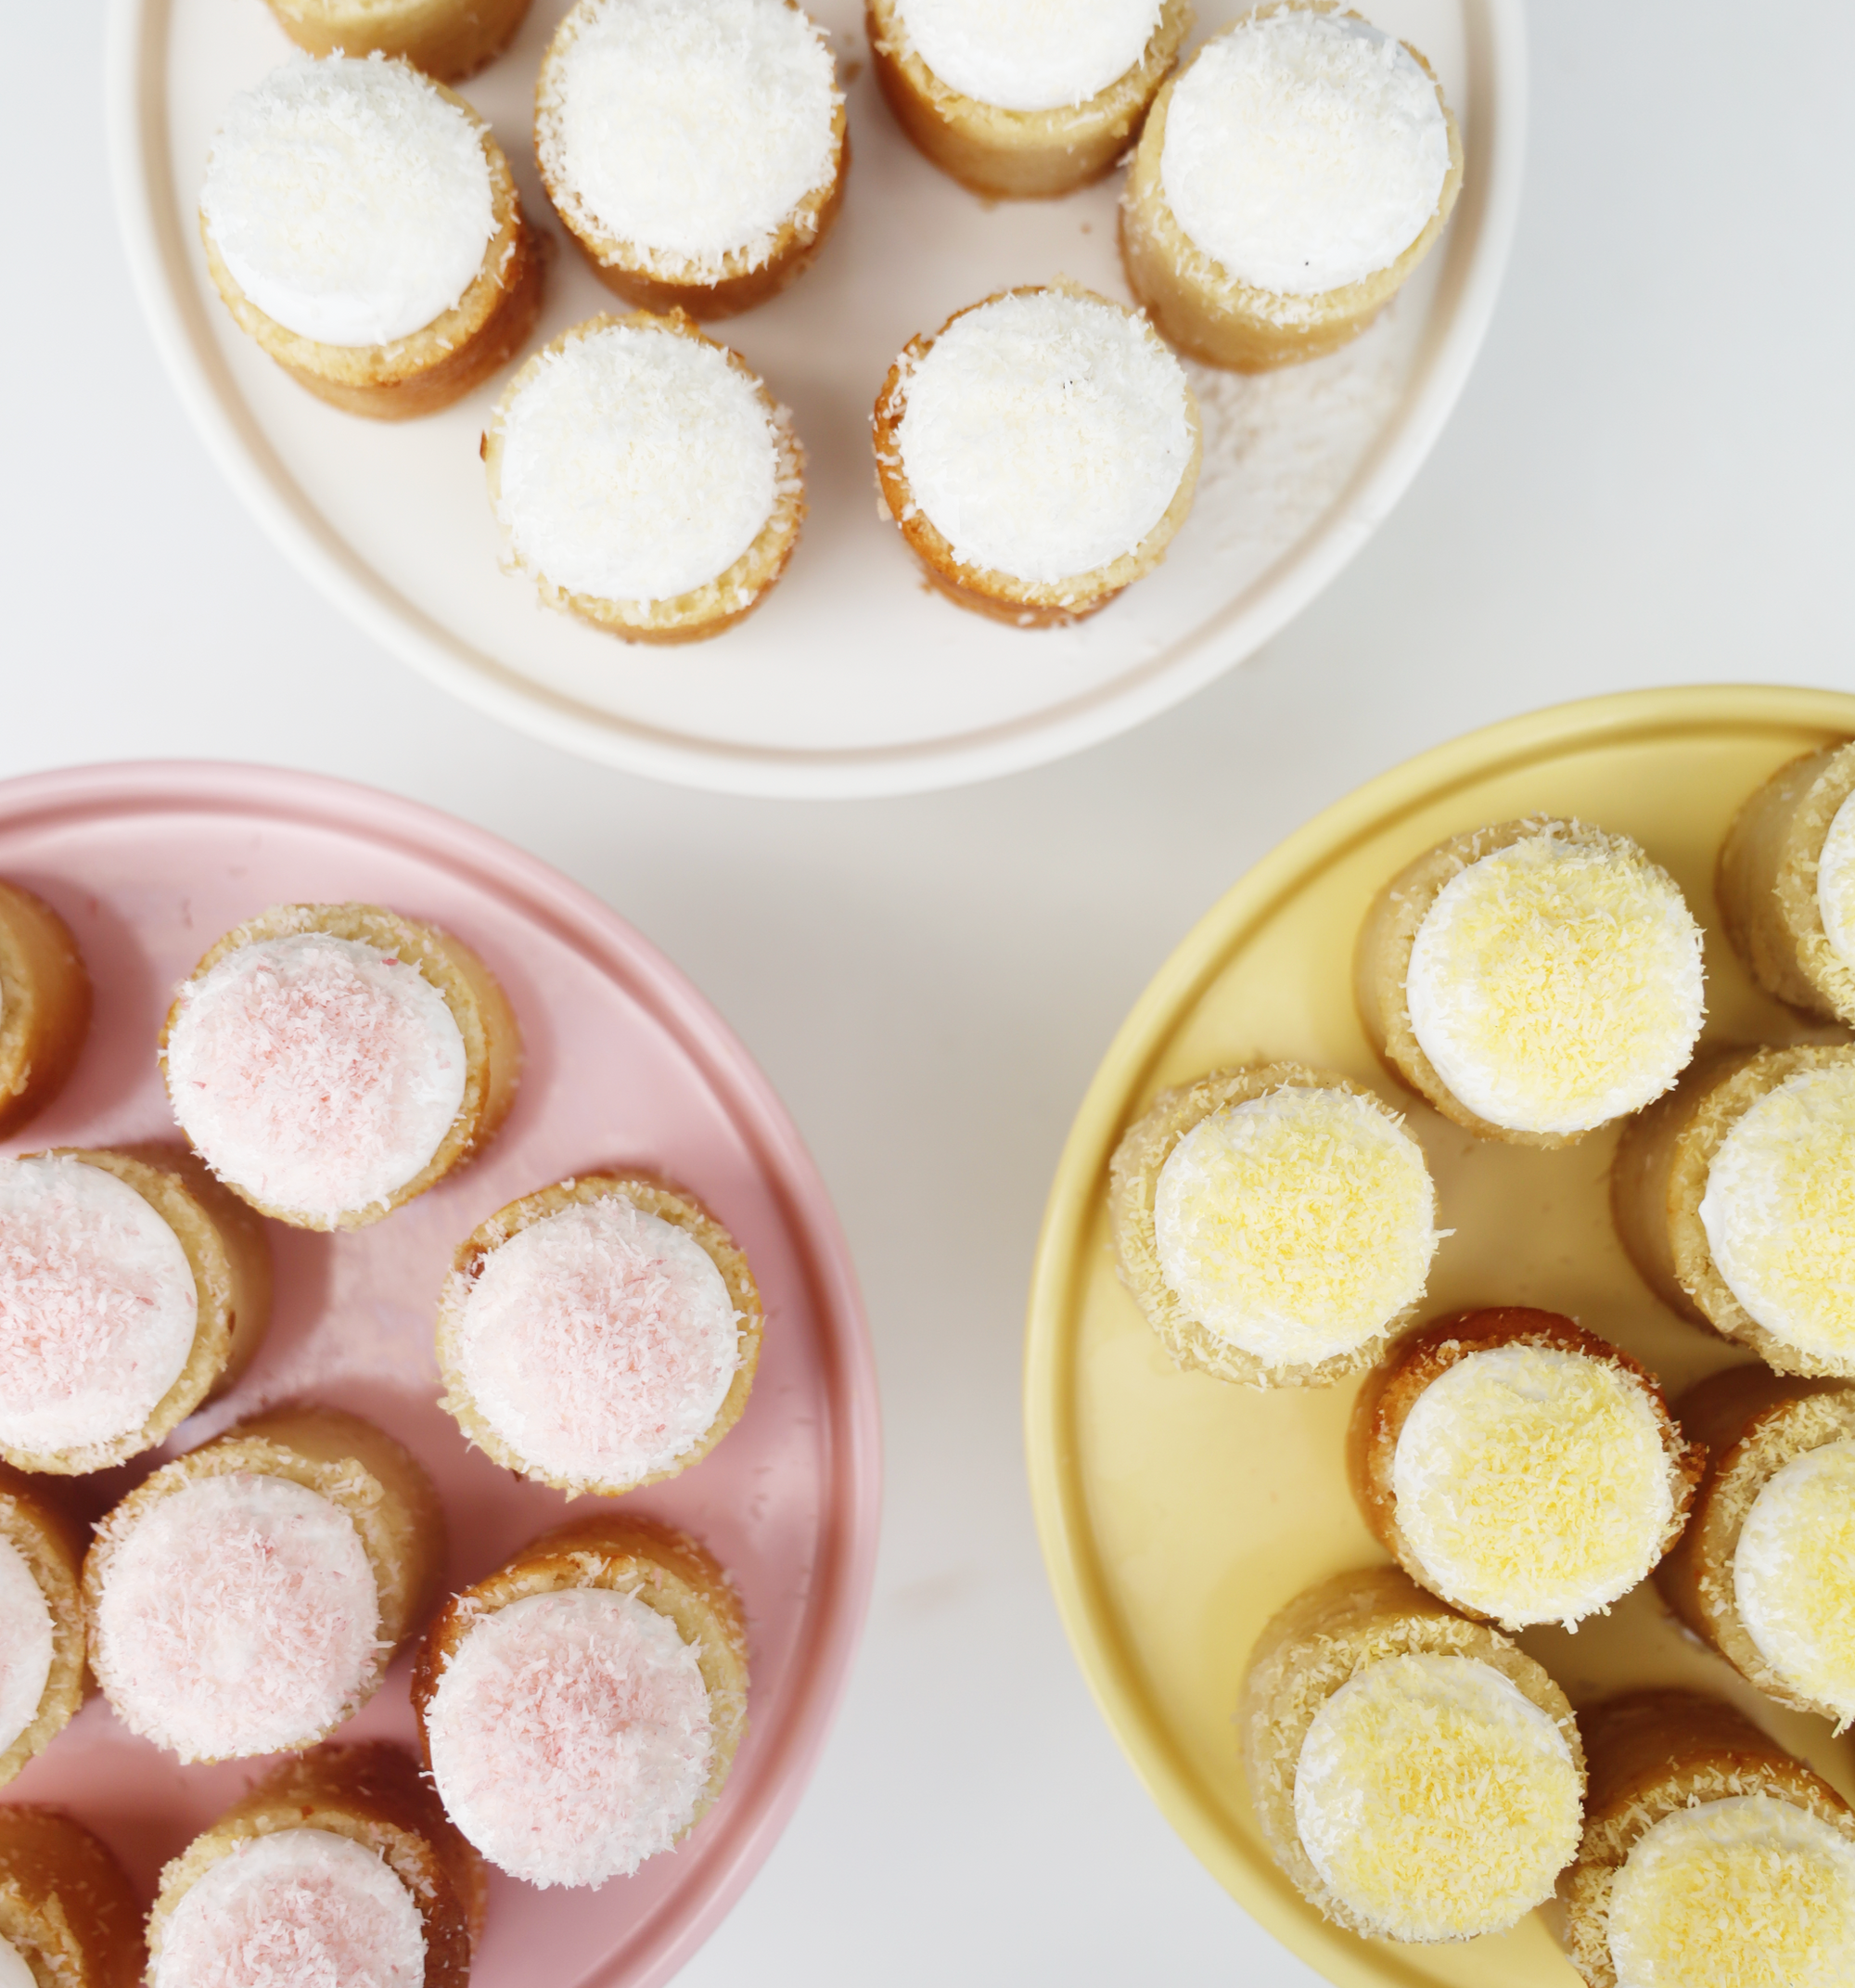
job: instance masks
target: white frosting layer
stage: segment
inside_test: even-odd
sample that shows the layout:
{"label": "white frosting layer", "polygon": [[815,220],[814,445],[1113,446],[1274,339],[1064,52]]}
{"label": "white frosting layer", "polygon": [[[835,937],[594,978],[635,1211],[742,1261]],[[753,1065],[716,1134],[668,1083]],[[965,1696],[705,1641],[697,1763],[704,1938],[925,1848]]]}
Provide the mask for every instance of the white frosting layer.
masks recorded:
{"label": "white frosting layer", "polygon": [[426,1945],[420,1911],[405,1885],[377,1853],[346,1837],[318,1828],[297,1828],[251,1839],[212,1865],[180,1899],[163,1930],[160,1951],[150,1971],[151,1988],[425,1988]]}
{"label": "white frosting layer", "polygon": [[334,56],[317,61],[299,57],[233,99],[211,152],[200,210],[220,256],[246,296],[273,320],[303,337],[339,347],[365,348],[408,337],[455,305],[480,271],[485,249],[495,231],[491,173],[481,133],[466,113],[407,64]]}
{"label": "white frosting layer", "polygon": [[49,1680],[54,1653],[54,1624],[49,1606],[30,1566],[11,1542],[0,1537],[0,1754],[9,1750],[36,1718]]}
{"label": "white frosting layer", "polygon": [[242,946],[180,990],[167,1052],[170,1087],[178,1123],[215,1174],[268,1205],[323,1219],[385,1202],[429,1163],[455,1120],[466,1090],[467,1058],[461,1032],[443,996],[412,964],[360,942],[308,932]]}
{"label": "white frosting layer", "polygon": [[1567,1351],[1515,1344],[1470,1353],[1449,1367],[1418,1394],[1400,1433],[1391,1471],[1399,1527],[1433,1584],[1455,1606],[1493,1617],[1507,1628],[1547,1622],[1571,1622],[1608,1606],[1639,1584],[1657,1561],[1673,1513],[1673,1495],[1661,1427],[1643,1387],[1618,1368]]}
{"label": "white frosting layer", "polygon": [[1292,296],[1313,296],[1351,284],[1392,263],[1415,238],[1435,212],[1449,166],[1448,129],[1435,84],[1402,45],[1362,21],[1298,10],[1241,23],[1208,45],[1176,83],[1167,117],[1159,175],[1167,201],[1184,233],[1233,277],[1260,290]]}
{"label": "white frosting layer", "polygon": [[1034,584],[1081,577],[1134,551],[1166,515],[1192,458],[1189,389],[1182,366],[1145,321],[1096,298],[1047,289],[1004,296],[957,317],[911,367],[896,442],[915,502],[965,563]]}
{"label": "white frosting layer", "polygon": [[706,1435],[728,1393],[739,1359],[738,1319],[723,1276],[706,1251],[684,1231],[615,1197],[571,1206],[521,1231],[490,1253],[461,1310],[456,1341],[461,1376],[479,1412],[511,1448],[538,1469],[597,1483],[628,1484],[665,1469]]}
{"label": "white frosting layer", "polygon": [[1817,902],[1823,929],[1834,955],[1845,967],[1855,968],[1855,792],[1840,804],[1830,825],[1818,862]]}
{"label": "white frosting layer", "polygon": [[1555,1876],[1577,1850],[1582,1790],[1567,1741],[1553,1720],[1493,1667],[1465,1657],[1423,1653],[1395,1656],[1362,1668],[1324,1704],[1310,1726],[1294,1776],[1297,1834],[1324,1880],[1352,1911],[1387,1937],[1410,1941],[1460,1938],[1503,1928],[1551,1894]]}
{"label": "white frosting layer", "polygon": [[497,508],[518,562],[564,591],[603,600],[656,602],[673,598],[714,581],[747,552],[766,525],[781,492],[774,429],[755,381],[710,343],[649,327],[612,326],[573,340],[523,376],[500,411],[502,446]]}
{"label": "white frosting layer", "polygon": [[1792,1689],[1833,1709],[1843,1726],[1855,1720],[1855,1441],[1840,1440],[1800,1455],[1774,1474],[1759,1491],[1744,1522],[1733,1559],[1734,1597],[1757,1649]]}
{"label": "white frosting layer", "polygon": [[954,90],[983,104],[1017,111],[1038,111],[1081,104],[1107,89],[1139,62],[1162,17],[1161,0],[898,0],[896,11],[909,44],[936,77]]}
{"label": "white frosting layer", "polygon": [[27,1963],[11,1942],[0,1935],[0,1988],[38,1988],[36,1978]]}
{"label": "white frosting layer", "polygon": [[564,45],[544,72],[539,101],[541,154],[557,186],[567,189],[569,216],[620,242],[705,264],[741,250],[758,263],[806,197],[830,181],[837,92],[831,50],[813,22],[782,0],[581,0]]}
{"label": "white frosting layer", "polygon": [[353,1520],[335,1504],[291,1480],[241,1472],[196,1480],[153,1504],[114,1549],[108,1565],[90,1656],[117,1714],[133,1730],[188,1760],[240,1756],[294,1748],[315,1739],[352,1709],[375,1669],[379,1633],[378,1589]]}
{"label": "white frosting layer", "polygon": [[1733,1123],[1711,1161],[1699,1212],[1715,1266],[1747,1314],[1766,1329],[1804,1352],[1843,1362],[1855,1360],[1855,1313],[1849,1295],[1855,1290],[1855,1063],[1800,1071],[1759,1098]]}
{"label": "white frosting layer", "polygon": [[709,1701],[696,1657],[669,1620],[629,1595],[605,1589],[573,1589],[527,1597],[480,1619],[451,1659],[426,1710],[433,1777],[452,1820],[491,1862],[537,1886],[600,1884],[671,1846],[690,1822],[707,1786],[713,1747]]}
{"label": "white frosting layer", "polygon": [[0,1443],[38,1454],[115,1441],[140,1430],[186,1366],[198,1325],[198,1299],[192,1271],[179,1239],[155,1209],[132,1187],[104,1170],[67,1157],[46,1156],[0,1161]]}
{"label": "white frosting layer", "polygon": [[1412,1028],[1424,1052],[1452,1096],[1490,1123],[1513,1130],[1554,1134],[1580,1133],[1640,1109],[1670,1088],[1692,1056],[1704,1014],[1701,934],[1672,880],[1624,843],[1594,847],[1548,833],[1528,837],[1466,866],[1443,886],[1414,935],[1405,990]]}
{"label": "white frosting layer", "polygon": [[1329,1088],[1286,1087],[1209,1115],[1179,1140],[1159,1173],[1154,1212],[1158,1254],[1168,1285],[1195,1319],[1259,1358],[1280,1364],[1312,1363],[1355,1348],[1382,1330],[1422,1294],[1437,1243],[1434,1192],[1421,1148],[1403,1126],[1368,1098]]}
{"label": "white frosting layer", "polygon": [[1675,1811],[1644,1831],[1610,1884],[1607,1918],[1609,1950],[1620,1988],[1844,1988],[1855,1976],[1855,1844],[1811,1813],[1772,1796],[1729,1798]]}

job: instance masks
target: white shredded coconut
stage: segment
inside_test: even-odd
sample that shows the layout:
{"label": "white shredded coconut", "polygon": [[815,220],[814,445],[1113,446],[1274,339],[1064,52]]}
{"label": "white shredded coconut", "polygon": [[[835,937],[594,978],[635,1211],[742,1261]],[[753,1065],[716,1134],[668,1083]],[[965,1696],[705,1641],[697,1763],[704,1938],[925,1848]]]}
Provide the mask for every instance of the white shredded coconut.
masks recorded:
{"label": "white shredded coconut", "polygon": [[10,1749],[36,1718],[49,1678],[54,1654],[54,1626],[49,1606],[28,1563],[11,1542],[0,1537],[0,1754]]}
{"label": "white shredded coconut", "polygon": [[1161,0],[898,0],[896,15],[914,51],[940,81],[976,101],[1015,111],[1037,111],[1081,104],[1107,89],[1139,62],[1162,17]]}
{"label": "white shredded coconut", "polygon": [[1184,234],[1233,277],[1256,289],[1283,295],[1313,296],[1350,285],[1395,262],[1434,214],[1449,168],[1448,129],[1435,84],[1401,44],[1362,20],[1296,10],[1244,22],[1207,45],[1175,85],[1167,114],[1159,176],[1167,201]]}
{"label": "white shredded coconut", "polygon": [[1836,957],[1844,967],[1855,968],[1855,792],[1840,804],[1832,821],[1819,857],[1817,886],[1818,907],[1826,938]]}
{"label": "white shredded coconut", "polygon": [[538,145],[547,174],[565,194],[568,218],[622,243],[710,265],[736,251],[761,262],[797,208],[831,177],[837,92],[833,57],[820,31],[803,13],[779,0],[580,0],[542,76],[538,99]]}
{"label": "white shredded coconut", "polygon": [[167,1921],[149,1977],[151,1988],[425,1988],[426,1943],[420,1911],[405,1884],[376,1853],[345,1836],[319,1828],[293,1828],[249,1840],[214,1863],[183,1895]]}
{"label": "white shredded coconut", "polygon": [[715,580],[746,553],[764,528],[779,496],[776,436],[756,383],[710,342],[646,326],[604,326],[545,353],[518,380],[502,410],[498,513],[518,562],[565,591],[604,600],[653,602],[673,598]]}
{"label": "white shredded coconut", "polygon": [[211,151],[201,205],[206,225],[228,270],[251,302],[289,331],[333,346],[358,348],[385,344],[418,331],[457,303],[480,269],[485,247],[495,232],[491,173],[480,131],[424,76],[403,63],[335,56],[318,60],[299,57],[233,99]]}
{"label": "white shredded coconut", "polygon": [[109,1443],[139,1430],[186,1367],[198,1328],[198,1299],[191,1268],[179,1238],[145,1198],[111,1174],[65,1155],[0,1161],[0,1442],[17,1450],[40,1454]]}
{"label": "white shredded coconut", "polygon": [[0,1935],[0,1988],[38,1988],[37,1977],[11,1942]]}
{"label": "white shredded coconut", "polygon": [[1795,1691],[1832,1709],[1842,1727],[1855,1721],[1855,1439],[1823,1444],[1792,1459],[1762,1486],[1743,1525],[1733,1561],[1734,1598],[1751,1639],[1767,1662]]}
{"label": "white shredded coconut", "polygon": [[1193,434],[1184,371],[1145,320],[1097,298],[1052,289],[1005,295],[957,316],[909,371],[896,443],[915,502],[964,563],[1036,584],[1081,576],[1134,551],[1162,519],[1192,459]]}

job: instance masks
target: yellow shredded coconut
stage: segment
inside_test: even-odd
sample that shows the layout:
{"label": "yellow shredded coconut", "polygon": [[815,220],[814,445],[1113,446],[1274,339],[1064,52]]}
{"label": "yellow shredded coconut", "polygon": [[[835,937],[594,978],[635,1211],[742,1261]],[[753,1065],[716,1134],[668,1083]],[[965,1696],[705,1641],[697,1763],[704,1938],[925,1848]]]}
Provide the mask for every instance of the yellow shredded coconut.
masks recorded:
{"label": "yellow shredded coconut", "polygon": [[1459,1939],[1505,1928],[1545,1898],[1579,1844],[1582,1791],[1569,1745],[1552,1719],[1491,1666],[1465,1657],[1420,1653],[1394,1656],[1360,1670],[1316,1713],[1298,1758],[1294,1792],[1297,1832],[1322,1878],[1350,1911],[1388,1937],[1405,1940]]}
{"label": "yellow shredded coconut", "polygon": [[1627,840],[1579,840],[1542,831],[1466,866],[1443,887],[1415,932],[1405,994],[1416,1040],[1450,1092],[1482,1118],[1507,1130],[1554,1134],[1583,1132],[1643,1107],[1670,1088],[1691,1058],[1704,1015],[1701,934],[1672,880]]}
{"label": "yellow shredded coconut", "polygon": [[1765,1660],[1797,1693],[1835,1709],[1839,1730],[1855,1721],[1855,1439],[1826,1443],[1792,1459],[1762,1487],[1743,1525],[1733,1561],[1735,1600],[1749,1636]]}
{"label": "yellow shredded coconut", "polygon": [[1855,1844],[1815,1815],[1769,1795],[1725,1799],[1674,1812],[1643,1833],[1611,1885],[1607,1937],[1620,1988],[1846,1988],[1855,1978]]}
{"label": "yellow shredded coconut", "polygon": [[1699,1212],[1714,1263],[1734,1297],[1759,1325],[1801,1350],[1842,1361],[1855,1355],[1855,1066],[1802,1071],[1756,1101],[1730,1128],[1711,1161]]}
{"label": "yellow shredded coconut", "polygon": [[1179,1140],[1159,1174],[1155,1203],[1156,1243],[1163,1274],[1183,1306],[1209,1328],[1259,1357],[1280,1362],[1314,1362],[1354,1348],[1378,1332],[1421,1296],[1437,1242],[1434,1191],[1421,1148],[1401,1124],[1371,1098],[1335,1089],[1288,1086],[1212,1113]]}
{"label": "yellow shredded coconut", "polygon": [[1451,1366],[1419,1394],[1401,1431],[1391,1471],[1400,1529],[1431,1581],[1448,1601],[1497,1619],[1507,1628],[1548,1622],[1572,1623],[1615,1601],[1647,1576],[1673,1514],[1673,1488],[1659,1420],[1641,1385],[1624,1370],[1578,1353],[1518,1344],[1471,1353]]}

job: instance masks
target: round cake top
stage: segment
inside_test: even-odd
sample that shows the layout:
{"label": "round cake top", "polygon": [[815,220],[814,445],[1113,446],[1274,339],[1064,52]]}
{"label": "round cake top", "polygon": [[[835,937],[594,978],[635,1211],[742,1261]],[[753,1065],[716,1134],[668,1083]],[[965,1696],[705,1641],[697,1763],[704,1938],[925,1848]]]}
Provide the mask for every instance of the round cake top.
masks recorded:
{"label": "round cake top", "polygon": [[1672,879],[1621,837],[1570,838],[1549,827],[1472,862],[1449,879],[1423,918],[1413,946],[1405,990],[1412,1029],[1448,1091],[1483,1119],[1504,1129],[1544,1134],[1578,1134],[1640,1109],[1670,1088],[1690,1059],[1705,1016],[1701,934]]}
{"label": "round cake top", "polygon": [[1179,1140],[1159,1173],[1154,1212],[1157,1249],[1167,1285],[1198,1322],[1260,1359],[1278,1364],[1310,1364],[1355,1349],[1381,1332],[1421,1296],[1437,1243],[1434,1191],[1421,1148],[1404,1126],[1375,1100],[1338,1089],[1286,1086],[1209,1115]]}
{"label": "round cake top", "polygon": [[710,1710],[696,1655],[671,1621],[634,1597],[616,1590],[580,1588],[528,1596],[479,1619],[449,1660],[424,1714],[434,1779],[450,1817],[490,1862],[539,1887],[595,1885],[635,1870],[644,1859],[670,1847],[691,1821],[708,1784],[713,1748]]}
{"label": "round cake top", "polygon": [[49,1680],[54,1655],[54,1623],[48,1603],[29,1564],[10,1541],[0,1536],[0,1755],[9,1751],[36,1718]]}
{"label": "round cake top", "polygon": [[496,509],[518,563],[566,592],[603,600],[655,602],[672,599],[716,580],[747,553],[766,525],[781,493],[782,466],[774,420],[756,380],[710,341],[647,323],[602,325],[536,355],[513,383],[496,416],[501,438]]}
{"label": "round cake top", "polygon": [[1757,1099],[1730,1127],[1709,1164],[1699,1212],[1714,1263],[1734,1297],[1758,1324],[1801,1352],[1840,1363],[1855,1361],[1855,1320],[1847,1295],[1855,1286],[1855,1062],[1801,1071]]}
{"label": "round cake top", "polygon": [[1449,128],[1435,83],[1404,45],[1362,20],[1298,9],[1242,21],[1207,45],[1176,83],[1167,113],[1159,172],[1166,200],[1184,234],[1232,277],[1260,291],[1305,298],[1343,288],[1393,263],[1434,215],[1450,166]]}
{"label": "round cake top", "polygon": [[1190,391],[1182,366],[1144,318],[1092,295],[1047,289],[1010,292],[959,314],[907,368],[905,405],[894,438],[915,502],[963,563],[1037,584],[1080,577],[1134,552],[1165,517],[1193,460],[1195,438]]}
{"label": "round cake top", "polygon": [[737,253],[757,265],[808,196],[829,185],[834,169],[838,94],[830,47],[815,24],[784,0],[582,0],[563,25],[542,72],[538,93],[537,144],[544,173],[569,220],[584,231],[722,275],[723,259]]}
{"label": "round cake top", "polygon": [[431,1161],[455,1120],[466,1090],[467,1058],[461,1032],[443,996],[413,964],[360,941],[301,932],[241,946],[180,989],[167,1048],[169,1085],[178,1123],[215,1174],[268,1206],[323,1220],[386,1202]]}
{"label": "round cake top", "polygon": [[1391,1469],[1399,1528],[1437,1591],[1457,1607],[1494,1618],[1508,1629],[1545,1622],[1569,1624],[1613,1603],[1641,1583],[1658,1558],[1674,1512],[1674,1493],[1662,1424],[1644,1386],[1625,1368],[1567,1350],[1516,1343],[1472,1353],[1452,1364],[1418,1395],[1401,1430]]}
{"label": "round cake top", "polygon": [[1834,956],[1842,965],[1855,969],[1855,792],[1837,807],[1818,858],[1817,904],[1824,932]]}
{"label": "round cake top", "polygon": [[1761,1656],[1794,1691],[1835,1711],[1838,1732],[1855,1721],[1855,1439],[1832,1442],[1795,1457],[1764,1483],[1743,1524],[1733,1560],[1734,1598],[1746,1629]]}
{"label": "round cake top", "polygon": [[149,1978],[152,1988],[425,1988],[426,1944],[420,1912],[405,1884],[377,1853],[345,1836],[314,1828],[292,1828],[249,1839],[211,1865],[178,1901],[165,1926]]}
{"label": "round cake top", "polygon": [[1643,1833],[1610,1883],[1607,1917],[1608,1944],[1619,1988],[1741,1988],[1750,1983],[1785,1984],[1785,1988],[1836,1988],[1855,1978],[1855,1843],[1814,1814],[1773,1796],[1734,1797],[1675,1810]]}
{"label": "round cake top", "polygon": [[38,1988],[37,1978],[27,1962],[9,1940],[0,1935],[0,1988]]}
{"label": "round cake top", "polygon": [[456,1340],[460,1376],[481,1416],[514,1452],[548,1475],[608,1485],[630,1484],[667,1469],[703,1439],[723,1406],[739,1361],[738,1316],[721,1272],[697,1241],[684,1230],[614,1196],[569,1206],[525,1228],[489,1253],[460,1310]]}
{"label": "round cake top", "polygon": [[130,1729],[188,1760],[243,1756],[299,1747],[318,1738],[354,1708],[377,1665],[380,1616],[376,1578],[353,1521],[338,1505],[291,1479],[241,1472],[192,1480],[149,1506],[109,1552],[96,1615],[92,1660],[110,1703]]}
{"label": "round cake top", "polygon": [[1324,1881],[1354,1915],[1386,1937],[1412,1941],[1464,1938],[1503,1929],[1552,1893],[1556,1874],[1577,1851],[1583,1791],[1568,1742],[1553,1719],[1492,1666],[1463,1656],[1407,1652],[1362,1667],[1324,1704],[1310,1726],[1295,1772],[1296,1831]]}
{"label": "round cake top", "polygon": [[457,303],[476,277],[495,228],[491,173],[482,133],[467,114],[406,62],[333,56],[319,59],[298,57],[233,99],[211,151],[200,207],[206,228],[227,269],[250,302],[288,330],[326,344],[354,349],[386,344],[418,332]]}
{"label": "round cake top", "polygon": [[198,1325],[198,1298],[191,1267],[178,1237],[149,1202],[113,1174],[67,1156],[48,1155],[0,1161],[0,1443],[18,1451],[43,1454],[117,1442],[140,1430],[186,1367]]}
{"label": "round cake top", "polygon": [[1015,111],[1032,112],[1081,104],[1108,88],[1139,62],[1162,17],[1161,0],[896,0],[895,13],[914,51],[940,82],[975,101]]}

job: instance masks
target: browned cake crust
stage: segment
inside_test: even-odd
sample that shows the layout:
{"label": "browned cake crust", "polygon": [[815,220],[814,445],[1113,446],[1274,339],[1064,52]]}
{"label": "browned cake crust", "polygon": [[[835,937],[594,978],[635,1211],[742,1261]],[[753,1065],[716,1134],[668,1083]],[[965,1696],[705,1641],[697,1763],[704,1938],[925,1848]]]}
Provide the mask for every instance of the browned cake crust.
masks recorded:
{"label": "browned cake crust", "polygon": [[72,935],[59,915],[23,886],[0,880],[0,1138],[17,1133],[58,1095],[74,1067],[87,1034],[92,1008],[92,985]]}
{"label": "browned cake crust", "polygon": [[497,56],[513,37],[528,11],[529,0],[266,0],[282,29],[295,44],[319,57],[340,51],[353,57],[374,53],[404,58],[433,79],[454,83],[476,72]]}
{"label": "browned cake crust", "polygon": [[42,1988],[134,1988],[141,1976],[144,1956],[140,1903],[115,1856],[87,1829],[65,1815],[39,1806],[0,1804],[0,1932],[26,1959]]}
{"label": "browned cake crust", "polygon": [[36,1716],[0,1758],[0,1786],[9,1781],[65,1727],[81,1705],[88,1680],[81,1590],[82,1564],[87,1540],[85,1531],[59,1504],[46,1486],[0,1463],[0,1538],[10,1544],[25,1562],[45,1598],[52,1621],[53,1645],[51,1666]]}

